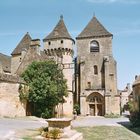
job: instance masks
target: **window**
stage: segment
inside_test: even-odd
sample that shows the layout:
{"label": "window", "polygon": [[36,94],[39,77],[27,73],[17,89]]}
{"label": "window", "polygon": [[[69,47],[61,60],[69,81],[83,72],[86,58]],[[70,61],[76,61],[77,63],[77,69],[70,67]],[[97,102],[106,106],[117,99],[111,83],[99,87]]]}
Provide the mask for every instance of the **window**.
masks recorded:
{"label": "window", "polygon": [[94,74],[97,75],[98,73],[98,69],[97,65],[94,65]]}
{"label": "window", "polygon": [[91,82],[88,82],[87,85],[88,89],[91,89]]}
{"label": "window", "polygon": [[48,45],[51,45],[51,42],[49,40]]}
{"label": "window", "polygon": [[61,44],[63,44],[63,40],[61,40]]}
{"label": "window", "polygon": [[98,42],[94,40],[95,41],[91,41],[90,46],[90,52],[99,52],[99,43]]}

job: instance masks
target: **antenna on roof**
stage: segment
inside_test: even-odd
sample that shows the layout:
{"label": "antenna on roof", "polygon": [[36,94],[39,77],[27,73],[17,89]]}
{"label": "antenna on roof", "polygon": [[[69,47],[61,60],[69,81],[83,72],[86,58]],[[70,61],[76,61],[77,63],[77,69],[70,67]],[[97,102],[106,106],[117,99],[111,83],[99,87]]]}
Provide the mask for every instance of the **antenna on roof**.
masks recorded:
{"label": "antenna on roof", "polygon": [[60,19],[62,20],[63,19],[63,15],[60,15]]}

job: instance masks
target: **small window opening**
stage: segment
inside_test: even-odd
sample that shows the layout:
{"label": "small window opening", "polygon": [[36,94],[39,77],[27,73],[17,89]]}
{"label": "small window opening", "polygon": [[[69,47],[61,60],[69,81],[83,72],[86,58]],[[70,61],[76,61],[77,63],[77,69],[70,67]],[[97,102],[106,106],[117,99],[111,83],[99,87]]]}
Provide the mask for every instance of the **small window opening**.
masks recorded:
{"label": "small window opening", "polygon": [[51,42],[49,40],[48,45],[51,45]]}
{"label": "small window opening", "polygon": [[94,40],[94,42],[93,40],[90,44],[90,52],[99,52],[99,43],[98,42]]}
{"label": "small window opening", "polygon": [[91,82],[88,82],[87,85],[88,89],[91,89]]}
{"label": "small window opening", "polygon": [[97,75],[98,73],[98,69],[97,65],[94,65],[94,74]]}
{"label": "small window opening", "polygon": [[61,40],[61,44],[63,44],[63,40]]}

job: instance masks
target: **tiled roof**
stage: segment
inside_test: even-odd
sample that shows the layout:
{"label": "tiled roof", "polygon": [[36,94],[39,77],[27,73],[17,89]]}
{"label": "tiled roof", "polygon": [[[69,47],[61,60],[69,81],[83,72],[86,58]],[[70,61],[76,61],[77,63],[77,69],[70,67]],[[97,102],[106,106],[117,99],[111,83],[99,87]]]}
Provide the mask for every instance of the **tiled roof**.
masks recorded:
{"label": "tiled roof", "polygon": [[70,35],[67,29],[62,16],[61,15],[59,22],[58,23],[50,34],[43,39],[43,41],[47,40],[58,39],[72,39],[70,40],[74,41]]}
{"label": "tiled roof", "polygon": [[0,62],[2,65],[3,71],[8,72],[12,71],[11,70],[11,57],[3,54],[1,52],[0,54]]}
{"label": "tiled roof", "polygon": [[26,49],[27,51],[30,46],[30,43],[32,39],[29,34],[28,31],[25,36],[24,36],[20,42],[11,54],[12,55],[14,55],[21,54],[22,50]]}
{"label": "tiled roof", "polygon": [[103,25],[99,22],[95,16],[94,16],[88,24],[84,29],[78,36],[76,39],[90,38],[95,37],[112,36],[114,36],[106,30]]}

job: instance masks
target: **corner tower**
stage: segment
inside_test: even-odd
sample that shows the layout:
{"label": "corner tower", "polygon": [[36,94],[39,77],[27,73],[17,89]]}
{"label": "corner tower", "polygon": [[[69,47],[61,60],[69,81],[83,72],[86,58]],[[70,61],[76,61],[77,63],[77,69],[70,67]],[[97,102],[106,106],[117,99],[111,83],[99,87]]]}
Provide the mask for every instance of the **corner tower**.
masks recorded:
{"label": "corner tower", "polygon": [[17,70],[23,59],[25,55],[27,50],[29,49],[30,45],[32,39],[28,32],[27,32],[19,43],[16,47],[11,54],[12,55],[11,62],[11,72],[12,74],[16,74]]}
{"label": "corner tower", "polygon": [[113,57],[112,50],[112,39],[113,35],[106,30],[102,24],[98,21],[96,17],[93,17],[86,27],[84,29],[79,35],[76,39],[77,41],[78,53],[77,57],[79,68],[79,99],[81,111],[81,114],[84,115],[102,116],[102,115],[114,113],[115,114],[120,114],[119,99],[119,97],[117,91],[117,81],[116,66],[116,62]]}
{"label": "corner tower", "polygon": [[70,35],[65,25],[63,18],[63,16],[61,16],[59,21],[58,23],[53,30],[48,36],[43,39],[44,45],[44,49],[48,57],[52,58],[59,64],[64,67],[61,67],[64,75],[65,79],[67,79],[68,92],[69,92],[68,96],[65,100],[65,102],[59,111],[59,115],[71,116],[73,111],[73,102],[72,85],[72,79],[73,71],[71,68],[71,66],[73,58],[73,48],[72,48],[74,43],[75,43],[71,36]]}

